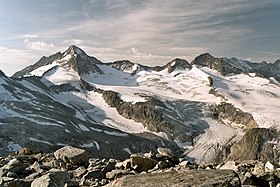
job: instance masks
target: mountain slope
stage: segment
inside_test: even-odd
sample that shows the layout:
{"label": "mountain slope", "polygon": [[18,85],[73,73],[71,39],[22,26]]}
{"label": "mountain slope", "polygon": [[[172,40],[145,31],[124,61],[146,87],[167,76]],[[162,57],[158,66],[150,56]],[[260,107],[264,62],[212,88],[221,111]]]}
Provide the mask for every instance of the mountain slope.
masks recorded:
{"label": "mountain slope", "polygon": [[[220,162],[227,158],[229,148],[243,137],[247,129],[259,127],[272,128],[278,128],[280,111],[279,104],[280,95],[277,69],[273,71],[272,66],[278,68],[280,63],[259,65],[234,58],[217,58],[207,54],[200,55],[191,64],[182,59],[175,59],[164,66],[151,67],[145,66],[128,61],[119,61],[108,63],[103,63],[97,59],[89,56],[82,50],[75,46],[70,46],[65,52],[42,59],[34,65],[17,73],[11,79],[2,75],[1,90],[3,97],[1,104],[1,123],[6,125],[0,133],[4,135],[9,127],[10,137],[15,137],[22,132],[21,127],[27,135],[28,129],[34,129],[27,138],[15,138],[2,145],[3,150],[10,151],[8,145],[39,147],[44,143],[47,149],[65,144],[87,147],[91,151],[98,155],[105,154],[116,157],[123,157],[130,152],[152,150],[160,146],[164,146],[174,149],[184,151],[185,156],[198,162]],[[44,134],[45,130],[52,134]],[[25,121],[21,125],[19,121]],[[110,151],[106,152],[107,147]]]}

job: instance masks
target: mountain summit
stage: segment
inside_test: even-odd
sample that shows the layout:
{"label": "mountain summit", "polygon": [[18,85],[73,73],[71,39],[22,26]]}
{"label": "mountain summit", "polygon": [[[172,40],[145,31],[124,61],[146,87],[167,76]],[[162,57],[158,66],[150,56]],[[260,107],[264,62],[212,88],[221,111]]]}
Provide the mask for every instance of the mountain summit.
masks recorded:
{"label": "mountain summit", "polygon": [[[280,140],[277,134],[280,130],[278,126],[280,113],[279,106],[280,99],[279,84],[279,62],[258,64],[234,58],[218,58],[208,54],[203,54],[194,59],[191,63],[183,59],[175,59],[163,66],[150,67],[134,63],[127,60],[104,63],[94,57],[89,56],[81,49],[75,46],[70,46],[64,53],[59,52],[48,57],[42,57],[38,62],[18,72],[12,77],[0,76],[0,146],[1,154],[7,154],[23,147],[28,147],[50,151],[54,150],[65,145],[70,145],[86,149],[96,157],[119,158],[127,158],[132,153],[155,151],[161,147],[169,148],[189,160],[199,162],[221,163],[228,159],[264,159],[271,157],[271,162],[279,162],[280,150],[275,155],[271,156],[268,151],[272,141],[276,142]],[[248,147],[252,144],[259,144],[266,149],[260,150],[254,147],[254,152],[242,156],[239,150],[241,146]],[[272,129],[273,136],[267,135],[263,141],[248,137],[261,136],[261,128]]]}
{"label": "mountain summit", "polygon": [[78,47],[74,45],[72,45],[64,52],[63,53],[59,52],[55,54],[48,57],[43,57],[37,62],[33,65],[31,65],[18,72],[15,73],[12,77],[16,78],[24,76],[32,75],[39,76],[43,76],[43,74],[52,69],[55,69],[60,67],[64,67],[65,69],[72,70],[76,71],[79,75],[86,74],[90,72],[95,72],[102,73],[101,70],[95,65],[102,62],[97,59],[93,57],[88,56],[83,50]]}
{"label": "mountain summit", "polygon": [[80,48],[74,45],[71,45],[64,53],[64,54],[68,54],[72,55],[76,54],[77,55],[86,55],[84,56],[88,55]]}

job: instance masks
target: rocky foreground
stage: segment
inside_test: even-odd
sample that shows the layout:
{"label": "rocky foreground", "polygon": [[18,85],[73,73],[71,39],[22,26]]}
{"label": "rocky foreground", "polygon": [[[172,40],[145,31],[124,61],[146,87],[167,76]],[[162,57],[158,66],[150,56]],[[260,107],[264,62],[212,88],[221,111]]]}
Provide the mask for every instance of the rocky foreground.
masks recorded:
{"label": "rocky foreground", "polygon": [[150,186],[214,186],[260,186],[265,187],[280,186],[280,169],[276,167],[269,162],[265,163],[253,160],[238,162],[229,161],[225,163],[217,165],[211,164],[203,164],[199,165],[176,157],[171,150],[164,148],[158,148],[157,153],[148,153],[132,154],[129,159],[123,160],[92,158],[87,151],[70,146],[66,146],[52,153],[44,153],[24,148],[19,151],[8,156],[0,158],[0,187],[6,186],[13,187],[42,187],[99,186],[105,186],[109,187],[120,186],[124,187],[139,186],[147,187]]}

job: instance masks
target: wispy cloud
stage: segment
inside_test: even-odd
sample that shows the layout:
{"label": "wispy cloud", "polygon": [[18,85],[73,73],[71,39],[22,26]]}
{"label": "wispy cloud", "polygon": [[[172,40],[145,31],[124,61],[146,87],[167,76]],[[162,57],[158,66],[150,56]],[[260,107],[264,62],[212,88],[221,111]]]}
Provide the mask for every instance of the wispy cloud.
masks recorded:
{"label": "wispy cloud", "polygon": [[69,45],[79,45],[80,46],[86,43],[84,40],[76,39],[71,39],[69,40],[64,40],[63,43]]}
{"label": "wispy cloud", "polygon": [[[0,55],[0,70],[4,71],[7,75],[11,75],[16,71],[22,68],[26,67],[26,65],[34,63],[37,59],[38,61],[38,56],[31,52],[27,50],[22,50],[11,48],[1,47],[0,45],[0,54],[6,54],[4,55]],[[19,69],[15,69],[15,67],[18,67]]]}
{"label": "wispy cloud", "polygon": [[25,37],[23,38],[37,38],[38,36],[39,35],[31,34],[27,34],[23,36]]}
{"label": "wispy cloud", "polygon": [[51,43],[49,44],[42,41],[36,41],[34,42],[30,41],[26,38],[24,41],[24,44],[25,42],[27,48],[30,49],[40,51],[54,52],[58,50],[58,49],[55,45]]}
{"label": "wispy cloud", "polygon": [[[264,51],[276,51],[271,48],[279,47],[279,35],[280,29],[277,18],[280,14],[280,0],[257,0],[253,2],[249,0],[217,0],[213,1],[205,0],[107,0],[70,1],[63,0],[55,2],[43,1],[33,6],[37,6],[36,12],[42,11],[42,17],[35,18],[29,11],[25,20],[31,27],[18,29],[20,33],[7,34],[0,39],[0,45],[12,41],[20,41],[23,47],[38,54],[43,52],[47,55],[58,50],[65,50],[70,44],[78,45],[90,54],[106,62],[118,59],[128,59],[139,63],[152,64],[161,64],[180,56],[190,61],[196,56],[205,52],[215,53],[213,55],[222,56],[227,55],[247,58],[249,56],[253,59],[261,59],[261,55],[271,58],[279,58],[279,56],[264,53]],[[49,7],[45,10],[38,7]],[[23,7],[29,7],[26,2]],[[0,25],[6,20],[1,20]],[[22,39],[27,39],[23,44]],[[22,7],[20,11],[24,13]]]}

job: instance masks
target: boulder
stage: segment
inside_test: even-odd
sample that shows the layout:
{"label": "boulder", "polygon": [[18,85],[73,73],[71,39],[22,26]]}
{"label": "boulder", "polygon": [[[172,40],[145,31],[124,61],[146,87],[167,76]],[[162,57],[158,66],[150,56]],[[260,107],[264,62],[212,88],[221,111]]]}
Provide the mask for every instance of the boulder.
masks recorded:
{"label": "boulder", "polygon": [[5,170],[5,171],[14,173],[19,174],[28,167],[28,164],[20,162],[20,161],[15,158],[11,160],[7,163],[7,164],[3,166],[3,170]]}
{"label": "boulder", "polygon": [[54,152],[54,155],[57,160],[63,160],[64,162],[69,163],[76,165],[83,164],[87,163],[90,156],[88,152],[82,149],[77,148],[70,146],[66,146]]}
{"label": "boulder", "polygon": [[54,169],[52,170],[50,170],[48,174],[42,176],[36,179],[31,183],[31,187],[63,187],[69,180],[70,182],[70,174],[66,172]]}
{"label": "boulder", "polygon": [[171,172],[151,173],[147,173],[138,175],[130,176],[126,176],[120,179],[118,179],[105,186],[107,187],[127,187],[136,186],[140,187],[161,186],[222,186],[241,186],[240,180],[238,176],[234,171],[230,170],[189,170],[181,172],[175,171]]}
{"label": "boulder", "polygon": [[157,163],[158,162],[154,160],[149,158],[139,156],[135,155],[132,155],[131,160],[131,165],[134,170],[138,172],[147,171],[155,167]]}
{"label": "boulder", "polygon": [[110,159],[105,166],[101,171],[104,173],[106,173],[112,171],[114,168],[115,170],[116,160],[114,159]]}
{"label": "boulder", "polygon": [[172,167],[173,164],[168,160],[162,160],[164,161],[159,161],[155,167],[154,169],[164,169]]}
{"label": "boulder", "polygon": [[222,170],[233,170],[237,172],[238,171],[238,167],[236,163],[237,162],[231,161],[227,161],[226,163],[222,165],[219,169]]}
{"label": "boulder", "polygon": [[87,171],[87,169],[86,168],[82,166],[83,167],[80,167],[76,169],[73,171],[72,172],[73,176],[77,178],[79,178],[83,176]]}
{"label": "boulder", "polygon": [[12,187],[29,187],[31,186],[31,182],[33,181],[30,180],[20,179],[16,179],[7,183],[5,183],[5,186]]}
{"label": "boulder", "polygon": [[128,174],[134,174],[130,171],[126,170],[113,170],[111,171],[106,173],[106,178],[111,180],[114,179],[115,179]]}
{"label": "boulder", "polygon": [[163,156],[170,158],[173,158],[175,156],[172,151],[171,149],[165,148],[160,147],[160,148],[157,149],[157,152]]}
{"label": "boulder", "polygon": [[265,165],[265,171],[268,172],[273,171],[274,170],[274,166],[275,165],[271,164],[268,160]]}

